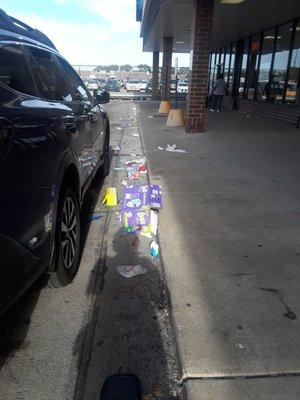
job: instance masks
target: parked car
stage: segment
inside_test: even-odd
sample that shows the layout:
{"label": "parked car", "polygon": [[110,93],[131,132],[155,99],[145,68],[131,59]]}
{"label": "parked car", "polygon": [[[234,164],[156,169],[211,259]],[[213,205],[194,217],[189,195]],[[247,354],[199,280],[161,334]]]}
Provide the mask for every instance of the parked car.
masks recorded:
{"label": "parked car", "polygon": [[101,88],[97,80],[95,79],[89,78],[87,81],[87,89],[91,91],[96,90]]}
{"label": "parked car", "polygon": [[126,87],[125,85],[126,91],[139,91],[140,89],[140,82],[139,80],[131,79],[130,80],[126,82]]}
{"label": "parked car", "polygon": [[140,83],[140,84],[139,88],[140,92],[146,92],[148,81],[144,80],[143,79]]}
{"label": "parked car", "polygon": [[171,93],[175,93],[176,89],[176,78],[175,80],[171,80],[170,85],[170,91]]}
{"label": "parked car", "polygon": [[187,93],[188,91],[188,82],[186,81],[179,81],[177,88],[177,92],[180,93]]}
{"label": "parked car", "polygon": [[115,79],[111,79],[113,80],[108,80],[106,84],[105,89],[110,92],[111,91],[115,92],[119,92],[120,90],[120,86],[117,80]]}
{"label": "parked car", "polygon": [[93,98],[75,71],[66,60],[62,57],[48,38],[40,32],[9,16],[0,9],[0,183],[1,187],[0,206],[0,314],[7,308],[44,272],[49,273],[49,285],[55,287],[64,286],[70,283],[75,276],[79,266],[80,240],[80,208],[83,197],[98,169],[106,176],[109,172],[109,121],[107,113],[99,104],[109,102],[109,92],[98,92],[97,98]]}
{"label": "parked car", "polygon": [[98,88],[101,89],[105,89],[106,83],[106,79],[102,78],[97,78]]}

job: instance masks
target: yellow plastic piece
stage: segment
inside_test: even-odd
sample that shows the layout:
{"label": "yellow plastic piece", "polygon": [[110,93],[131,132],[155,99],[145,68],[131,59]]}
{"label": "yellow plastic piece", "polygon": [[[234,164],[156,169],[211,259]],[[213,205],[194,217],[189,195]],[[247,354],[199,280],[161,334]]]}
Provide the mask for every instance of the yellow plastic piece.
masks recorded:
{"label": "yellow plastic piece", "polygon": [[183,127],[185,124],[183,112],[181,109],[171,109],[169,113],[166,125],[168,126],[175,127]]}
{"label": "yellow plastic piece", "polygon": [[168,114],[171,108],[171,105],[169,100],[165,100],[161,101],[158,113],[163,114]]}
{"label": "yellow plastic piece", "polygon": [[102,199],[102,204],[105,204],[109,207],[116,206],[117,204],[117,192],[115,187],[109,187],[105,189],[104,195]]}

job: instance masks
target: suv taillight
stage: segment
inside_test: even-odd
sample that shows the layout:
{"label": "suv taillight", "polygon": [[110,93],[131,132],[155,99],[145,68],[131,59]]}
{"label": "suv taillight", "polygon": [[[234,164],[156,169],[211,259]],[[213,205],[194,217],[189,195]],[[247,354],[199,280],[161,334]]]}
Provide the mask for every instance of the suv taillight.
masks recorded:
{"label": "suv taillight", "polygon": [[13,125],[7,120],[3,118],[0,118],[0,165],[4,160],[7,155],[11,145],[13,137]]}

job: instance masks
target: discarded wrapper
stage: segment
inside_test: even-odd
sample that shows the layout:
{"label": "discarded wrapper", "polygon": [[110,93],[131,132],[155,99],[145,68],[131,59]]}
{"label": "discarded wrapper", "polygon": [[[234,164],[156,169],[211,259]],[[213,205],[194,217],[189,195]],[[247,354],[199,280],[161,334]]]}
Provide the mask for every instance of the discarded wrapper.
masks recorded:
{"label": "discarded wrapper", "polygon": [[182,149],[177,149],[177,145],[175,144],[171,145],[167,144],[167,146],[165,150],[169,152],[175,152],[182,153],[186,153],[186,151]]}
{"label": "discarded wrapper", "polygon": [[116,269],[120,275],[121,275],[126,278],[130,278],[135,276],[147,273],[147,270],[140,265],[136,265],[134,266],[117,266]]}
{"label": "discarded wrapper", "polygon": [[157,257],[159,253],[159,245],[154,241],[152,241],[150,245],[150,253],[153,258]]}
{"label": "discarded wrapper", "polygon": [[116,188],[114,187],[109,187],[105,189],[104,195],[102,200],[102,204],[105,204],[110,207],[112,206],[116,206],[117,204],[117,195]]}
{"label": "discarded wrapper", "polygon": [[157,217],[156,213],[151,211],[151,208],[158,209],[162,208],[161,188],[160,185],[153,185],[135,186],[131,185],[124,188],[122,203],[122,224],[125,232],[129,233],[134,232],[140,228],[144,234],[156,234],[157,228]]}

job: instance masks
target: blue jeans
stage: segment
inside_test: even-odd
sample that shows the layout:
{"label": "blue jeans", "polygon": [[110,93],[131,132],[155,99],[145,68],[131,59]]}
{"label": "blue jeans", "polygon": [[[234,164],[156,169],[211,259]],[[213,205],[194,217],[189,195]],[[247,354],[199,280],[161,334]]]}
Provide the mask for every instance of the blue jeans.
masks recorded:
{"label": "blue jeans", "polygon": [[216,111],[216,110],[220,110],[222,102],[224,96],[222,95],[213,95],[212,108],[212,109]]}

